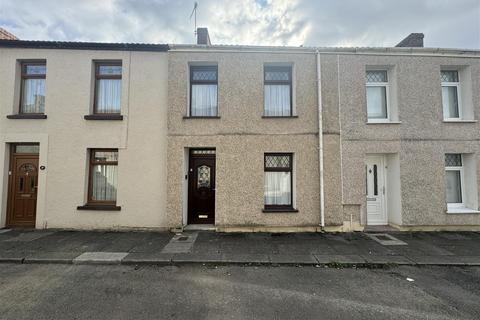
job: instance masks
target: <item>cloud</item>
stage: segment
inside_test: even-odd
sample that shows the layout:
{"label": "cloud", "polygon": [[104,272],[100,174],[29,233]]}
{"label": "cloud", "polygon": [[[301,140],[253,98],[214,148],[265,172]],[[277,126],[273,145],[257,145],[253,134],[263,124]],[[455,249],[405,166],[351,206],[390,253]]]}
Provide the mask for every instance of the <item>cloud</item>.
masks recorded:
{"label": "cloud", "polygon": [[[218,44],[231,44],[333,46],[393,46],[411,32],[425,32],[425,46],[439,47],[480,48],[480,0],[474,0],[345,0],[341,1],[287,0],[239,0],[231,1],[209,0],[197,0],[199,4],[197,15],[198,26],[208,26],[212,42]],[[189,19],[194,0],[42,0],[0,0],[0,25],[24,39],[123,42],[174,43],[194,43],[194,21]]]}

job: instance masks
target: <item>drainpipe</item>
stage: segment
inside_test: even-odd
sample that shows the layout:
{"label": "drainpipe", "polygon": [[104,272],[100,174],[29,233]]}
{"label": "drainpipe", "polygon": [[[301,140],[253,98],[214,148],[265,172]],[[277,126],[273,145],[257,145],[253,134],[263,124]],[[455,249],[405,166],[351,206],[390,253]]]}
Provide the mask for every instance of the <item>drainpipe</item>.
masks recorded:
{"label": "drainpipe", "polygon": [[316,61],[317,87],[317,94],[318,116],[319,138],[319,163],[320,185],[320,203],[321,217],[321,221],[320,225],[322,229],[325,227],[325,212],[324,191],[324,169],[323,146],[323,113],[322,98],[321,75],[321,65],[320,54],[318,50],[316,50]]}

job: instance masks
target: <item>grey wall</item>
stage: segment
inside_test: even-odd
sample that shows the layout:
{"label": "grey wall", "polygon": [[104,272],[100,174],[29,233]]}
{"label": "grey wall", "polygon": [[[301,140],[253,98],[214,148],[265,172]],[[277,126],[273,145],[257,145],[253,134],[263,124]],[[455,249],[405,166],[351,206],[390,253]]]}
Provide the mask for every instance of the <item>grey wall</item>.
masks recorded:
{"label": "grey wall", "polygon": [[[325,131],[331,135],[341,132],[341,175],[343,199],[342,203],[349,213],[344,216],[345,221],[351,213],[355,220],[365,223],[365,185],[364,168],[365,154],[369,153],[398,154],[399,158],[402,220],[404,225],[480,225],[480,214],[446,214],[444,171],[444,153],[473,153],[478,165],[480,161],[480,126],[479,122],[451,123],[443,122],[441,91],[440,70],[442,66],[455,66],[467,71],[471,78],[462,80],[462,85],[468,86],[474,118],[480,117],[480,58],[464,58],[425,56],[375,55],[345,55],[323,54],[322,59],[322,76]],[[400,124],[367,124],[365,84],[365,71],[368,66],[386,66],[393,71],[391,80],[396,94],[396,103]],[[477,171],[476,181],[480,181]]]}

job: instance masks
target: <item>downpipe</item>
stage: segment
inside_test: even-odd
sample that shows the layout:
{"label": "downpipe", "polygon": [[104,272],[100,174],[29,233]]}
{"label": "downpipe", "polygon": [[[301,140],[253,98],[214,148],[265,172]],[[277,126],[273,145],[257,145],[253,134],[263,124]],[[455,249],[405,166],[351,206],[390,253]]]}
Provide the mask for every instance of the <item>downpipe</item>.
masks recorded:
{"label": "downpipe", "polygon": [[316,78],[317,86],[317,96],[318,116],[319,138],[319,163],[320,185],[320,221],[321,219],[320,226],[322,231],[324,231],[325,225],[325,219],[324,182],[324,159],[323,154],[324,150],[323,139],[323,112],[322,97],[321,74],[321,62],[320,53],[317,49],[315,52],[316,56],[316,72],[317,80]]}

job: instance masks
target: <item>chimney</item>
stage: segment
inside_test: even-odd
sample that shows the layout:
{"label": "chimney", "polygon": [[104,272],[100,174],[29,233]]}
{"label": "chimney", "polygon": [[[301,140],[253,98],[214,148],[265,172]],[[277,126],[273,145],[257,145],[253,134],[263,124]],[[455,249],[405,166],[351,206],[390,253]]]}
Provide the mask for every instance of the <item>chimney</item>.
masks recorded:
{"label": "chimney", "polygon": [[197,44],[200,45],[211,45],[210,39],[208,31],[208,28],[199,28],[201,27],[197,28]]}
{"label": "chimney", "polygon": [[20,40],[15,35],[0,27],[0,39],[5,40]]}
{"label": "chimney", "polygon": [[395,46],[398,47],[424,47],[423,41],[424,37],[424,33],[412,33],[409,35],[399,43]]}

